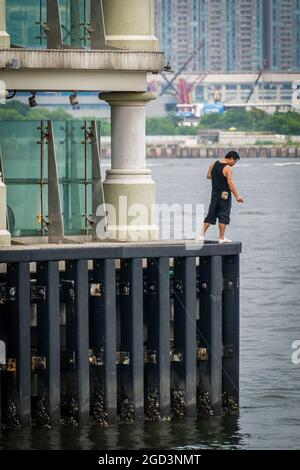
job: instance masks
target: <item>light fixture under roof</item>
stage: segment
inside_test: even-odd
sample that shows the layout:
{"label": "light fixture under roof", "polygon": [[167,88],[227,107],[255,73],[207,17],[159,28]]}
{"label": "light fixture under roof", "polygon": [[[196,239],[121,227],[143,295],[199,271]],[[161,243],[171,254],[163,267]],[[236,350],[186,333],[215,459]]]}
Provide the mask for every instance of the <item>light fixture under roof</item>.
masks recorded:
{"label": "light fixture under roof", "polygon": [[33,94],[28,98],[29,104],[29,106],[32,107],[36,107],[37,105],[36,98],[35,100],[36,93],[34,92],[30,92]]}
{"label": "light fixture under roof", "polygon": [[78,106],[79,102],[78,101],[77,93],[75,92],[74,92],[69,96],[70,104],[71,104],[73,108],[77,106]]}

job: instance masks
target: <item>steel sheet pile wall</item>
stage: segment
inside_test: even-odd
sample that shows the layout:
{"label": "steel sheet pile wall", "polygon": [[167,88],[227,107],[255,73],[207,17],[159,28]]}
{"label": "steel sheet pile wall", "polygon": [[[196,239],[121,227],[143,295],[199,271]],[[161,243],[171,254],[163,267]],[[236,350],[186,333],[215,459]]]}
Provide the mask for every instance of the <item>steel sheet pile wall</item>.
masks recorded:
{"label": "steel sheet pile wall", "polygon": [[[1,273],[0,298],[0,332],[2,364],[0,373],[1,407],[1,418],[3,427],[13,428],[35,422],[39,424],[73,423],[88,424],[92,419],[100,425],[116,422],[118,418],[129,423],[143,418],[155,420],[178,416],[201,417],[238,412],[239,368],[239,254],[242,246],[238,243],[225,245],[207,244],[200,250],[185,250],[184,245],[144,246],[140,245],[98,248],[93,245],[34,249],[28,248],[0,250]],[[6,358],[2,357],[6,348]]]}

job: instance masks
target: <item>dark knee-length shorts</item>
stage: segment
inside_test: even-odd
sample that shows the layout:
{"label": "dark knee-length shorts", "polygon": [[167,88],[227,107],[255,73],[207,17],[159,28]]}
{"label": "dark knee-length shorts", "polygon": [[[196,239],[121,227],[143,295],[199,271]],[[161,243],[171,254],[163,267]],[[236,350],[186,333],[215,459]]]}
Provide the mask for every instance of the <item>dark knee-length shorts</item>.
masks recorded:
{"label": "dark knee-length shorts", "polygon": [[214,225],[216,224],[216,220],[218,219],[220,224],[221,223],[229,225],[230,221],[230,216],[232,200],[231,193],[226,201],[221,196],[221,192],[217,191],[212,191],[211,201],[208,213],[204,221],[206,223]]}

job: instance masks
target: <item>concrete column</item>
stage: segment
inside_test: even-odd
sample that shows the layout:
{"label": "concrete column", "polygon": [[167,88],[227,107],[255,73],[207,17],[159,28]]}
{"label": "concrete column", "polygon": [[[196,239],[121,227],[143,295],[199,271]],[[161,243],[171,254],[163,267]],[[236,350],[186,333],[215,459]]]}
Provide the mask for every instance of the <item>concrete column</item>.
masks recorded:
{"label": "concrete column", "polygon": [[110,239],[125,240],[151,240],[159,238],[159,229],[156,223],[154,206],[156,202],[155,185],[151,177],[151,171],[146,168],[145,115],[146,104],[157,96],[151,93],[129,93],[118,92],[114,93],[102,93],[99,98],[106,101],[111,105],[112,141],[112,168],[107,171],[104,186],[105,204],[111,204],[115,209],[115,221],[113,214],[108,214],[108,234]]}
{"label": "concrete column", "polygon": [[103,5],[105,28],[107,45],[118,48],[125,49],[148,51],[159,51],[159,44],[158,40],[155,36],[154,15],[154,5],[153,0],[103,0]]}
{"label": "concrete column", "polygon": [[10,46],[10,36],[7,34],[6,29],[6,24],[5,5],[6,1],[4,0],[0,0],[0,49],[3,48],[9,48]]}
{"label": "concrete column", "polygon": [[6,202],[6,187],[2,180],[2,176],[0,172],[0,246],[9,246],[11,243],[11,236],[9,232],[7,231],[6,226],[7,209]]}

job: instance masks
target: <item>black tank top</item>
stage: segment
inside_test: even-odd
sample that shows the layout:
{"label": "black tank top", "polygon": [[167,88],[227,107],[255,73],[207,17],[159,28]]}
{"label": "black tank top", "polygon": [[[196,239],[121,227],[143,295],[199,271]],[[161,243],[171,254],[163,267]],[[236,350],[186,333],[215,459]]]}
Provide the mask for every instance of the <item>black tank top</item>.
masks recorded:
{"label": "black tank top", "polygon": [[212,176],[212,189],[221,192],[226,191],[230,193],[230,189],[226,178],[223,173],[223,169],[227,166],[227,163],[221,163],[220,161],[216,161],[214,166],[213,167],[211,172]]}

